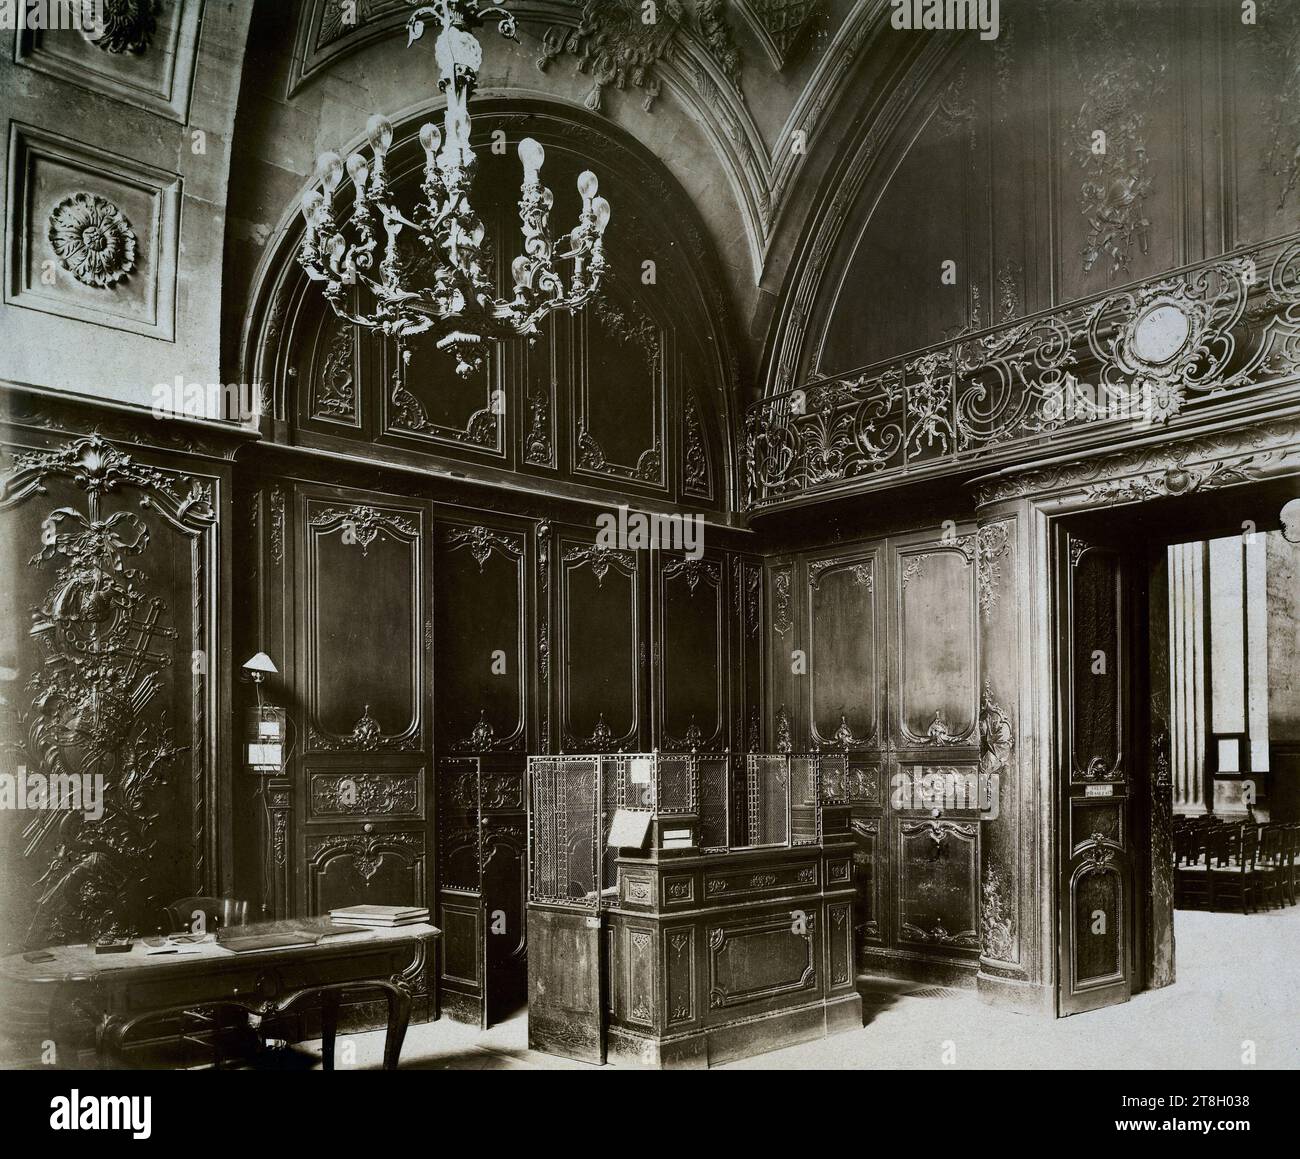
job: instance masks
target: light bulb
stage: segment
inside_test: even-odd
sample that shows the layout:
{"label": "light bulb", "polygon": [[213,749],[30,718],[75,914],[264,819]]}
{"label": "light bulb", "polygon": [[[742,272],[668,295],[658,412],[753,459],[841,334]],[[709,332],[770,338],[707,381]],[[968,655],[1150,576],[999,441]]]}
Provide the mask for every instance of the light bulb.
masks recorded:
{"label": "light bulb", "polygon": [[367,121],[367,136],[373,151],[378,156],[382,157],[391,145],[393,134],[392,124],[381,114],[373,114]]}
{"label": "light bulb", "polygon": [[607,200],[602,197],[596,197],[591,204],[595,215],[595,224],[598,234],[603,234],[611,216],[611,209]]}
{"label": "light bulb", "polygon": [[521,287],[525,285],[529,265],[529,261],[527,257],[520,255],[515,258],[512,263],[512,275],[514,283],[517,287]]}
{"label": "light bulb", "polygon": [[530,178],[534,178],[544,163],[545,153],[543,146],[533,138],[525,137],[518,144],[518,154],[526,173]]}
{"label": "light bulb", "polygon": [[303,195],[301,209],[304,219],[309,227],[314,225],[314,219],[324,199],[322,192],[312,187]]}
{"label": "light bulb", "polygon": [[363,189],[368,175],[369,169],[365,159],[361,154],[353,153],[348,158],[346,164],[347,172],[360,193]]}
{"label": "light bulb", "polygon": [[441,133],[438,127],[431,123],[426,123],[421,126],[419,133],[420,143],[431,161],[441,145]]}
{"label": "light bulb", "polygon": [[343,173],[343,164],[338,154],[329,150],[318,157],[316,172],[317,177],[328,193],[333,193],[340,183]]}
{"label": "light bulb", "polygon": [[598,179],[593,172],[587,170],[580,174],[577,180],[577,187],[584,200],[589,200],[595,196],[599,189]]}

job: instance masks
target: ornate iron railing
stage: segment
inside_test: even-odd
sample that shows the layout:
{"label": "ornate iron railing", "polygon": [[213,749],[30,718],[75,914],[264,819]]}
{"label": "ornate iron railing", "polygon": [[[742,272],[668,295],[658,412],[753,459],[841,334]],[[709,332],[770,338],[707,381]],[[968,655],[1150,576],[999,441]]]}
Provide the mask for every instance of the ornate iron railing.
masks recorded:
{"label": "ornate iron railing", "polygon": [[1241,251],[998,327],[965,334],[887,362],[816,381],[755,403],[747,412],[744,439],[749,509],[760,509],[809,495],[886,486],[906,478],[946,472],[971,462],[1004,463],[1049,440],[1078,445],[1175,421],[1205,404],[1300,376],[1300,234]]}

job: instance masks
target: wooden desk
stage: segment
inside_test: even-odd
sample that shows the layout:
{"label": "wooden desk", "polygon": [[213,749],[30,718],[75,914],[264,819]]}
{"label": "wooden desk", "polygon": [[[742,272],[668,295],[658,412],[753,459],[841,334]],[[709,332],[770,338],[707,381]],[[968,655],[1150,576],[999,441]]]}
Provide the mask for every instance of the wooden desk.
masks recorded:
{"label": "wooden desk", "polygon": [[[97,954],[87,944],[49,948],[54,960],[32,963],[19,954],[0,959],[0,975],[14,982],[50,987],[50,1035],[62,1052],[74,1017],[79,1012],[93,1019],[98,1065],[124,1060],[126,1036],[140,1023],[205,1006],[234,1005],[260,1017],[283,1014],[307,997],[321,1000],[323,1067],[333,1070],[334,1042],[340,1001],[345,995],[367,991],[382,991],[389,1005],[383,1068],[395,1070],[412,1008],[408,974],[414,963],[433,962],[429,952],[442,931],[422,923],[328,939],[321,943],[236,953],[211,940],[196,944],[197,953],[148,955],[145,943],[139,939],[129,953]],[[257,923],[238,928],[240,935],[329,928],[328,918]]]}

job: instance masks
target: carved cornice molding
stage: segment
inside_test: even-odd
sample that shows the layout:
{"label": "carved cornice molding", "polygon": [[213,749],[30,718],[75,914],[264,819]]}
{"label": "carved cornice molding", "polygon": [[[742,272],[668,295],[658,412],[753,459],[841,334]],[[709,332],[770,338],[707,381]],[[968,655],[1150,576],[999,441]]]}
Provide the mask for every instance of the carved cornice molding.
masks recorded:
{"label": "carved cornice molding", "polygon": [[121,447],[146,445],[151,449],[166,449],[209,458],[231,460],[242,445],[258,438],[255,431],[228,423],[187,416],[156,420],[150,409],[86,396],[79,396],[10,381],[0,381],[0,411],[7,426],[26,429],[43,434],[78,436],[90,430]]}
{"label": "carved cornice molding", "polygon": [[973,486],[977,507],[1023,498],[1049,500],[1058,511],[1124,505],[1157,498],[1185,495],[1300,473],[1300,418],[1282,418],[1209,434],[1018,471],[977,480]]}

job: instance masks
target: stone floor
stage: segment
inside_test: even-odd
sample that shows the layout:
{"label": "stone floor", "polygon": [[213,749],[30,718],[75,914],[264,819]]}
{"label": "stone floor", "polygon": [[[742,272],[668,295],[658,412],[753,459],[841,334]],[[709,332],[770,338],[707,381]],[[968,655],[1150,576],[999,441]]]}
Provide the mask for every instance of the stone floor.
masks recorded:
{"label": "stone floor", "polygon": [[[1244,1043],[1254,1043],[1255,1065],[1263,1069],[1300,1068],[1300,906],[1248,916],[1180,910],[1176,917],[1178,980],[1174,986],[1137,997],[1127,1004],[1060,1020],[1039,1019],[989,1008],[969,992],[864,981],[866,1026],[831,1038],[796,1046],[728,1065],[735,1068],[814,1069],[1036,1068],[1041,1069],[1132,1068],[1185,1069],[1242,1067]],[[524,1014],[484,1032],[448,1020],[412,1027],[403,1050],[402,1069],[601,1069],[528,1051]],[[381,1031],[340,1040],[339,1066],[377,1067],[383,1050]],[[309,1043],[301,1048],[311,1055],[319,1044]]]}

